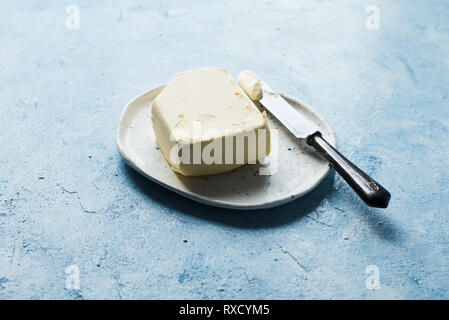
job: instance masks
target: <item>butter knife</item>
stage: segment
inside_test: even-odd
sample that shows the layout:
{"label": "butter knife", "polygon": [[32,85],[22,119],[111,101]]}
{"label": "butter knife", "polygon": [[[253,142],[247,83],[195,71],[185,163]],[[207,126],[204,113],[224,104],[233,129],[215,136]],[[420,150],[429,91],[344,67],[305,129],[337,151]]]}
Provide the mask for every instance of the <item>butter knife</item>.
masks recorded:
{"label": "butter knife", "polygon": [[392,195],[381,185],[357,167],[346,158],[326,141],[317,127],[310,121],[295,109],[278,93],[262,80],[260,79],[263,95],[259,102],[289,130],[296,138],[303,139],[327,160],[331,165],[342,177],[368,206],[383,208],[387,208]]}

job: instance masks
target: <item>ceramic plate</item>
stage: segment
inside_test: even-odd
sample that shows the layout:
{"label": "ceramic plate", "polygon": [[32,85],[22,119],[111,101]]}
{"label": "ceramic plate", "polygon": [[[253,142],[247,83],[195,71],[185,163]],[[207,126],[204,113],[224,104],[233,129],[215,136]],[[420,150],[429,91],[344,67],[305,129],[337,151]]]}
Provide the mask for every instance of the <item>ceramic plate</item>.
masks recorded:
{"label": "ceramic plate", "polygon": [[[161,86],[147,92],[128,103],[121,116],[117,138],[118,150],[128,164],[149,179],[183,196],[205,204],[232,209],[258,209],[275,207],[298,198],[315,188],[329,172],[331,166],[302,141],[298,140],[273,117],[267,111],[270,130],[276,130],[278,134],[278,162],[277,171],[272,167],[273,175],[259,175],[259,164],[243,166],[233,171],[212,176],[194,177],[185,177],[174,172],[160,151],[154,136],[150,115],[152,102],[165,86]],[[331,127],[315,110],[292,97],[282,95],[292,106],[316,124],[329,143],[336,146],[336,137]]]}

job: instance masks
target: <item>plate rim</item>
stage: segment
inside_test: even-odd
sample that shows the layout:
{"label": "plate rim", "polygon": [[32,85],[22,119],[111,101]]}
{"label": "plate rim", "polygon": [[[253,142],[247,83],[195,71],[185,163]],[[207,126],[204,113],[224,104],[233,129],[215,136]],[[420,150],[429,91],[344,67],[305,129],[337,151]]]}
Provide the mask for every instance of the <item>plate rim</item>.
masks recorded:
{"label": "plate rim", "polygon": [[[315,189],[328,175],[332,167],[328,162],[327,169],[320,178],[300,193],[293,195],[287,195],[274,201],[257,204],[250,204],[211,199],[205,196],[198,195],[193,192],[180,190],[144,172],[126,153],[124,144],[121,138],[122,128],[122,124],[129,108],[135,102],[152,92],[158,90],[162,90],[166,84],[164,84],[146,91],[138,95],[129,101],[122,110],[116,135],[116,145],[120,154],[128,165],[146,178],[159,185],[182,196],[206,205],[222,208],[242,211],[243,210],[259,210],[268,209],[283,205],[300,198]],[[328,143],[335,147],[337,146],[337,138],[334,130],[324,117],[312,107],[289,94],[277,92],[286,99],[293,101],[304,108],[324,123],[330,134],[334,139]]]}

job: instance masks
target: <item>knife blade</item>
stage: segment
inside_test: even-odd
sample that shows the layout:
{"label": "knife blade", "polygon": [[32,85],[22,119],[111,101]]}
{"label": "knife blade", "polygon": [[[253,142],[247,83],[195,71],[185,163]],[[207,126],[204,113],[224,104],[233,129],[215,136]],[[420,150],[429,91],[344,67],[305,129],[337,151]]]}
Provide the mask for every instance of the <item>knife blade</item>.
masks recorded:
{"label": "knife blade", "polygon": [[318,131],[319,131],[316,125],[315,125],[295,109],[277,92],[272,89],[267,83],[260,79],[260,81],[263,94],[259,102],[275,116],[295,137],[304,139]]}
{"label": "knife blade", "polygon": [[380,208],[387,208],[392,195],[381,185],[357,167],[326,141],[320,132],[318,127],[289,104],[279,93],[275,91],[264,81],[260,80],[261,87],[263,95],[259,102],[289,130],[296,138],[303,139],[327,160],[367,205]]}

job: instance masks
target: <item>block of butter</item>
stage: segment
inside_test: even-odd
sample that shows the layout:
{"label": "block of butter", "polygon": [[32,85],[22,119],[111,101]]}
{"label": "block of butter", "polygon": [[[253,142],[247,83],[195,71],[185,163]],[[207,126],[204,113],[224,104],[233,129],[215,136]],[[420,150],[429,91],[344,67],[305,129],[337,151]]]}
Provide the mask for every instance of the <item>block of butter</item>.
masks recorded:
{"label": "block of butter", "polygon": [[269,154],[270,148],[269,142],[270,138],[265,112],[261,113],[256,106],[232,77],[225,69],[211,67],[184,72],[175,75],[153,102],[151,113],[154,131],[159,147],[167,160],[175,171],[183,175],[190,176],[210,175],[229,171],[248,163],[253,163]]}

